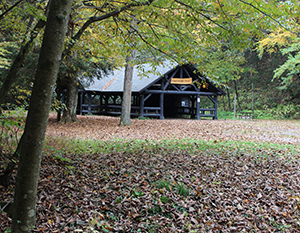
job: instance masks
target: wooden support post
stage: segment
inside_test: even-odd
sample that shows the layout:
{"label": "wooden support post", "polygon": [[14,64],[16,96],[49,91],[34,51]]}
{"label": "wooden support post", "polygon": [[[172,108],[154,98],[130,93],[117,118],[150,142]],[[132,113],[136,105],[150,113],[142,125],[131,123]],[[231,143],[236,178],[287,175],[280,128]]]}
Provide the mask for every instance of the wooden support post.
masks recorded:
{"label": "wooden support post", "polygon": [[90,93],[87,93],[88,101],[88,114],[92,113],[91,112],[91,105],[92,97]]}
{"label": "wooden support post", "polygon": [[162,94],[164,93],[160,94],[160,119],[164,119],[164,94]]}
{"label": "wooden support post", "polygon": [[84,114],[83,113],[83,107],[82,106],[84,98],[85,92],[81,92],[80,95],[80,104],[79,102],[80,107],[79,105],[80,115]]}
{"label": "wooden support post", "polygon": [[196,117],[197,119],[201,119],[200,116],[200,96],[201,95],[197,94],[196,107]]}
{"label": "wooden support post", "polygon": [[217,96],[214,96],[214,109],[215,107],[214,115],[215,115],[213,119],[216,120],[218,119],[217,114]]}
{"label": "wooden support post", "polygon": [[144,117],[144,94],[141,94],[140,97],[140,117]]}
{"label": "wooden support post", "polygon": [[[161,93],[160,96],[160,119],[164,119],[164,93]],[[161,90],[164,90],[164,82],[162,78],[161,83]]]}
{"label": "wooden support post", "polygon": [[190,111],[191,115],[191,119],[195,118],[195,97],[194,96],[190,96],[191,102],[191,113]]}

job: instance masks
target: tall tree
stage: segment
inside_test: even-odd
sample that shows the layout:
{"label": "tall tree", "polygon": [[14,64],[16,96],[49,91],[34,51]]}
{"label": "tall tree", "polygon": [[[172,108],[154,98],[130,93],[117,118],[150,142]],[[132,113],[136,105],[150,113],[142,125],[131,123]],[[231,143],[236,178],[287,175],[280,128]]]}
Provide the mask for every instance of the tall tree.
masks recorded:
{"label": "tall tree", "polygon": [[136,18],[137,17],[133,16],[130,22],[130,25],[129,36],[126,41],[131,46],[128,50],[128,54],[126,56],[125,72],[124,81],[123,96],[122,101],[122,105],[120,122],[120,126],[130,126],[131,124],[130,118],[131,108],[131,99],[133,75],[134,67],[134,63],[135,55],[136,51],[134,47],[136,46],[136,40],[134,32],[134,28],[136,27]]}
{"label": "tall tree", "polygon": [[131,124],[130,118],[131,106],[131,100],[132,86],[132,82],[134,67],[135,51],[136,53],[135,49],[131,49],[130,48],[129,53],[126,57],[125,74],[124,81],[124,85],[122,102],[122,106],[120,122],[120,126],[130,126]]}
{"label": "tall tree", "polygon": [[71,8],[72,0],[67,0],[63,1],[57,0],[52,0],[49,12],[41,50],[29,109],[24,132],[20,143],[20,159],[18,169],[15,193],[13,207],[13,215],[12,232],[16,233],[29,231],[35,226],[36,216],[36,209],[37,187],[40,168],[41,156],[50,108],[52,95],[60,63]]}

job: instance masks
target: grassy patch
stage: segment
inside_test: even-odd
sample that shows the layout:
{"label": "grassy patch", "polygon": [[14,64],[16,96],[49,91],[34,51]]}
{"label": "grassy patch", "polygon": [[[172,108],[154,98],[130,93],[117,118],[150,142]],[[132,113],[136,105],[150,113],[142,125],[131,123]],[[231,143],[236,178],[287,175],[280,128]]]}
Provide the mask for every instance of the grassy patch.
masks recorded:
{"label": "grassy patch", "polygon": [[299,158],[300,146],[291,144],[287,145],[281,144],[262,142],[225,141],[212,140],[208,141],[191,139],[169,140],[138,140],[134,139],[130,140],[118,139],[106,141],[90,140],[81,140],[77,139],[69,140],[62,138],[47,137],[44,149],[45,153],[53,153],[61,155],[62,154],[78,154],[78,155],[118,153],[122,152],[127,154],[131,153],[154,154],[175,154],[182,153],[191,155],[208,154],[226,154],[230,153],[235,155],[248,154],[250,153],[256,156],[279,156]]}

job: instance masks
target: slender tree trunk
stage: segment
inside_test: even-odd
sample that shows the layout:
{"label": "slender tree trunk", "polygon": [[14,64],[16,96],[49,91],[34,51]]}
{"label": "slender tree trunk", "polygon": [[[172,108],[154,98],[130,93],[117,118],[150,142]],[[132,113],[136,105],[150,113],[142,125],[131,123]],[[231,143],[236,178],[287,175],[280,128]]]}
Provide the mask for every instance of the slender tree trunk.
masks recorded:
{"label": "slender tree trunk", "polygon": [[125,74],[124,81],[124,87],[122,103],[122,110],[121,115],[120,126],[130,126],[131,124],[130,118],[131,104],[132,83],[133,71],[134,67],[133,65],[133,61],[135,57],[135,50],[133,49],[134,50],[130,50],[130,54],[126,56]]}
{"label": "slender tree trunk", "polygon": [[238,108],[239,111],[241,109],[240,104],[239,98],[238,85],[238,80],[234,80],[235,88],[236,99]]}
{"label": "slender tree trunk", "polygon": [[63,115],[61,121],[61,122],[66,123],[74,122],[78,121],[76,114],[78,100],[78,96],[77,77],[74,75],[73,75],[66,78],[67,80],[67,92],[66,105],[66,109],[64,109]]}
{"label": "slender tree trunk", "polygon": [[42,45],[32,94],[24,132],[21,142],[20,157],[17,176],[15,193],[14,198],[13,211],[12,232],[16,233],[23,232],[29,232],[35,226],[36,218],[36,208],[37,188],[40,168],[41,158],[47,124],[51,102],[52,95],[56,80],[62,53],[72,2],[72,0],[52,0]]}
{"label": "slender tree trunk", "polygon": [[230,94],[230,90],[228,87],[227,92],[228,103],[229,111],[231,111],[231,103]]}
{"label": "slender tree trunk", "polygon": [[[78,121],[76,114],[78,100],[77,73],[76,74],[71,74],[65,78],[67,85],[67,90],[66,103],[66,107],[64,110],[63,115],[61,121],[63,123],[69,123]],[[73,23],[72,26],[68,28],[68,32],[67,34],[71,37],[73,37],[74,27]],[[77,53],[75,50],[75,53],[68,58],[71,59],[74,57],[77,57]]]}
{"label": "slender tree trunk", "polygon": [[61,107],[62,107],[61,105],[62,89],[62,82],[60,77],[58,77],[57,80],[56,84],[57,88],[56,92],[57,96],[57,100],[59,101],[60,105],[56,111],[57,111],[57,121],[58,123],[61,119],[61,110],[62,112]]}

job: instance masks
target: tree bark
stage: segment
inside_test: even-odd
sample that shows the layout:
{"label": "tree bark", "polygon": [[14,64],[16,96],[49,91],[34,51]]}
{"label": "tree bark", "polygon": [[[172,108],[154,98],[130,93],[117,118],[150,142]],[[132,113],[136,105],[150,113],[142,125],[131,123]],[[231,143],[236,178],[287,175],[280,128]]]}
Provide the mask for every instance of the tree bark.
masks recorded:
{"label": "tree bark", "polygon": [[228,87],[227,91],[228,105],[229,111],[231,111],[231,103],[230,94],[230,90]]}
{"label": "tree bark", "polygon": [[16,233],[29,231],[35,226],[36,218],[36,208],[37,188],[40,168],[41,158],[51,101],[62,53],[72,2],[72,0],[52,0],[42,45],[36,74],[28,113],[24,133],[22,137],[20,149],[20,159],[18,169],[16,184],[16,188],[14,198],[13,211],[12,232]]}
{"label": "tree bark", "polygon": [[66,78],[67,80],[67,90],[66,107],[64,110],[63,115],[61,121],[63,123],[67,123],[74,122],[78,121],[76,114],[78,99],[77,76],[73,75]]}
{"label": "tree bark", "polygon": [[135,51],[136,50],[132,49],[130,50],[130,54],[126,56],[125,74],[124,81],[124,87],[122,103],[122,110],[121,115],[120,126],[130,126],[131,124],[130,118],[131,104],[132,83],[133,71],[134,67],[133,65],[133,61],[135,57]]}
{"label": "tree bark", "polygon": [[238,110],[241,110],[239,98],[238,84],[238,80],[234,80],[235,87],[236,99],[237,100]]}
{"label": "tree bark", "polygon": [[[57,90],[56,89],[57,99],[59,101],[61,101],[62,93],[62,82],[60,77],[58,77],[56,82]],[[62,108],[61,103],[58,109],[56,109],[57,113],[57,121],[58,123],[61,119],[61,111],[62,113],[61,106]]]}

